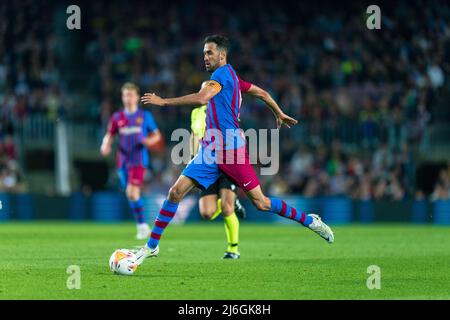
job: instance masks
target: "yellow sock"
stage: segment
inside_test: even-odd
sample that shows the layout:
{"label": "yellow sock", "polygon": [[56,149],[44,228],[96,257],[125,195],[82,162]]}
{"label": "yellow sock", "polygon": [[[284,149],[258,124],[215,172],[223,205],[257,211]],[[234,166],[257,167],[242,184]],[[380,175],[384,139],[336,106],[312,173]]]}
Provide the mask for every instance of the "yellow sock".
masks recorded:
{"label": "yellow sock", "polygon": [[221,211],[221,200],[220,197],[217,201],[217,207],[216,211],[212,217],[211,220],[214,220],[215,219],[220,215]]}
{"label": "yellow sock", "polygon": [[224,217],[224,221],[226,236],[228,244],[227,252],[237,253],[238,251],[239,228],[239,221],[235,213],[233,212],[230,216]]}

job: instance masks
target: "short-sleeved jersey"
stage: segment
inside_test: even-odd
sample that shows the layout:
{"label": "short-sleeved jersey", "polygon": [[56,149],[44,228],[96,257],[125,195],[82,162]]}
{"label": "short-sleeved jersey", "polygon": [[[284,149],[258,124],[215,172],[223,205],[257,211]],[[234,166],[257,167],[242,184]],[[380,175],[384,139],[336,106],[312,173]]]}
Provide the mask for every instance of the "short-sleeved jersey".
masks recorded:
{"label": "short-sleeved jersey", "polygon": [[206,133],[202,142],[203,147],[212,145],[212,150],[223,150],[238,149],[245,145],[245,137],[239,125],[240,108],[242,99],[241,92],[247,92],[251,86],[251,84],[240,79],[230,64],[227,64],[215,70],[211,75],[212,85],[217,87],[218,93],[208,102],[206,110]]}
{"label": "short-sleeved jersey", "polygon": [[193,109],[191,113],[191,129],[192,133],[196,135],[199,138],[203,138],[204,132],[205,132],[206,120],[206,105],[204,105]]}
{"label": "short-sleeved jersey", "polygon": [[145,111],[139,108],[133,113],[128,113],[123,109],[114,113],[111,118],[108,127],[108,132],[114,136],[118,133],[119,137],[116,160],[118,168],[126,167],[134,167],[138,166],[147,167],[149,166],[149,154],[146,148],[141,143],[142,139],[151,133],[158,129],[155,121],[150,111]]}

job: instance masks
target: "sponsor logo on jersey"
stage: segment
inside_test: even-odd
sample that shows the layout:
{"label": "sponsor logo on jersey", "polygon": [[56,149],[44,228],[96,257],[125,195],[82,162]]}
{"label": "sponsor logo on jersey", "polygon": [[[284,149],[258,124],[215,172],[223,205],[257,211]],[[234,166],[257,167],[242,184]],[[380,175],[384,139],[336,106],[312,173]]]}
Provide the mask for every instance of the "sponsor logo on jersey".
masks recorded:
{"label": "sponsor logo on jersey", "polygon": [[128,135],[137,134],[142,132],[142,127],[140,126],[130,126],[126,127],[123,127],[119,129],[119,134],[124,135]]}

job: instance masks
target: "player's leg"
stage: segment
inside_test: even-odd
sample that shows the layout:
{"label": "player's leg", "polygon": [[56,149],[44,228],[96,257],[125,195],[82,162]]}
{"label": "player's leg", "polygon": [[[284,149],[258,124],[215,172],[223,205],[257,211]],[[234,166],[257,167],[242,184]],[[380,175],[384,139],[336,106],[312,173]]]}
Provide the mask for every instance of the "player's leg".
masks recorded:
{"label": "player's leg", "polygon": [[200,214],[204,219],[209,220],[214,220],[213,218],[215,217],[217,212],[220,214],[220,208],[218,204],[218,200],[219,200],[216,194],[212,194],[214,195],[209,195],[201,196],[199,200],[199,208]]}
{"label": "player's leg", "polygon": [[126,190],[127,198],[132,212],[135,219],[136,223],[137,230],[136,239],[143,240],[147,238],[150,234],[150,228],[145,220],[144,209],[144,203],[141,197],[141,187],[136,185],[128,184]]}
{"label": "player's leg", "polygon": [[[244,206],[241,203],[238,197],[235,189],[232,190],[236,193],[234,205],[235,207],[235,212],[238,217],[242,219],[246,219],[246,210]],[[233,183],[233,187],[236,188],[234,184]]]}
{"label": "player's leg", "polygon": [[304,226],[307,227],[318,234],[330,243],[334,242],[334,235],[330,227],[323,222],[317,214],[307,214],[303,212],[298,212],[295,208],[290,206],[284,201],[278,198],[266,197],[263,193],[259,185],[251,190],[246,190],[246,194],[258,210],[275,213],[283,217],[300,223]]}
{"label": "player's leg", "polygon": [[206,189],[218,179],[219,173],[218,166],[214,163],[209,163],[202,161],[203,154],[200,150],[197,154],[186,167],[174,185],[170,188],[168,196],[163,205],[155,221],[147,246],[151,250],[158,248],[159,241],[164,230],[175,215],[179,203],[184,197],[194,186],[198,185]]}
{"label": "player's leg", "polygon": [[188,177],[181,175],[172,187],[170,188],[168,196],[164,202],[156,218],[147,244],[136,253],[136,265],[142,264],[147,257],[156,257],[159,252],[159,242],[164,231],[175,215],[179,203],[184,197],[195,185],[195,181]]}
{"label": "player's leg", "polygon": [[200,151],[193,160],[189,163],[173,186],[170,189],[167,199],[165,200],[157,217],[151,233],[150,238],[147,243],[142,249],[138,251],[136,263],[139,265],[143,262],[146,257],[153,256],[157,256],[159,249],[159,241],[165,229],[173,218],[180,202],[184,197],[194,186],[198,185],[206,189],[218,179],[219,171],[215,163],[208,164],[201,161],[196,162],[197,157],[202,156]]}
{"label": "player's leg", "polygon": [[[229,182],[229,187],[222,187],[219,191],[222,202],[221,204],[222,214],[224,218],[224,222],[227,241],[228,245],[227,250],[223,258],[226,259],[238,259],[240,256],[238,249],[239,235],[239,221],[236,215],[235,210],[235,200],[236,196],[234,191],[231,188],[231,182]],[[226,177],[221,178],[228,180]]]}
{"label": "player's leg", "polygon": [[[141,239],[140,234],[141,232],[144,233],[144,222],[143,213],[144,207],[140,198],[140,187],[138,188],[134,184],[129,183],[130,179],[130,173],[133,174],[130,169],[124,166],[119,168],[117,172],[120,184],[122,190],[124,190],[127,198],[130,209],[135,217],[137,228],[137,233],[136,238]],[[147,230],[146,235],[143,239],[149,236],[149,228],[147,224],[146,228]]]}
{"label": "player's leg", "polygon": [[234,199],[234,211],[239,218],[241,219],[245,219],[246,217],[246,211],[245,207],[241,204],[237,195],[237,187],[226,175],[222,174],[222,176],[226,179],[221,179],[221,184],[219,188],[231,189],[234,193],[235,194]]}
{"label": "player's leg", "polygon": [[214,220],[221,212],[221,198],[218,199],[218,181],[217,181],[207,188],[200,191],[199,206],[199,210],[202,217],[207,220]]}
{"label": "player's leg", "polygon": [[250,190],[246,190],[246,194],[256,208],[261,211],[270,212],[275,213],[281,216],[298,222],[305,226],[309,226],[313,220],[311,216],[307,216],[304,212],[298,213],[296,209],[288,205],[282,200],[275,198],[270,198],[265,196],[262,191],[260,184],[254,188]]}
{"label": "player's leg", "polygon": [[[257,209],[263,211],[275,213],[281,216],[298,222],[314,231],[331,244],[334,240],[334,235],[331,229],[322,221],[318,215],[312,214],[306,214],[303,212],[299,212],[294,208],[290,206],[280,199],[266,197],[263,193],[261,189],[259,180],[249,160],[248,153],[244,150],[235,150],[236,156],[239,161],[229,164],[227,163],[218,165],[220,170],[246,192],[247,195]],[[242,156],[245,158],[238,158]]]}
{"label": "player's leg", "polygon": [[128,170],[128,175],[126,191],[127,198],[131,209],[136,221],[137,228],[137,232],[136,239],[141,240],[146,239],[150,234],[150,229],[148,225],[145,220],[144,211],[144,203],[141,197],[141,188],[145,172],[145,167],[130,167]]}
{"label": "player's leg", "polygon": [[181,175],[175,183],[169,190],[168,197],[164,202],[157,216],[153,227],[147,245],[152,250],[157,248],[161,237],[163,232],[175,215],[178,207],[179,203],[184,197],[196,184],[194,180],[186,176]]}

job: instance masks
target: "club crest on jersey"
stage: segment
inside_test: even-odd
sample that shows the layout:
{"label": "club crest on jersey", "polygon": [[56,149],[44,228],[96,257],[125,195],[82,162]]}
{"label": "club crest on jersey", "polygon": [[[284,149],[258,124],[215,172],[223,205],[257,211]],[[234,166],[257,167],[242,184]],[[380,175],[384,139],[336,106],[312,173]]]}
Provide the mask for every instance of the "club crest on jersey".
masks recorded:
{"label": "club crest on jersey", "polygon": [[137,117],[136,122],[139,126],[140,125],[143,123],[143,118],[141,117]]}

